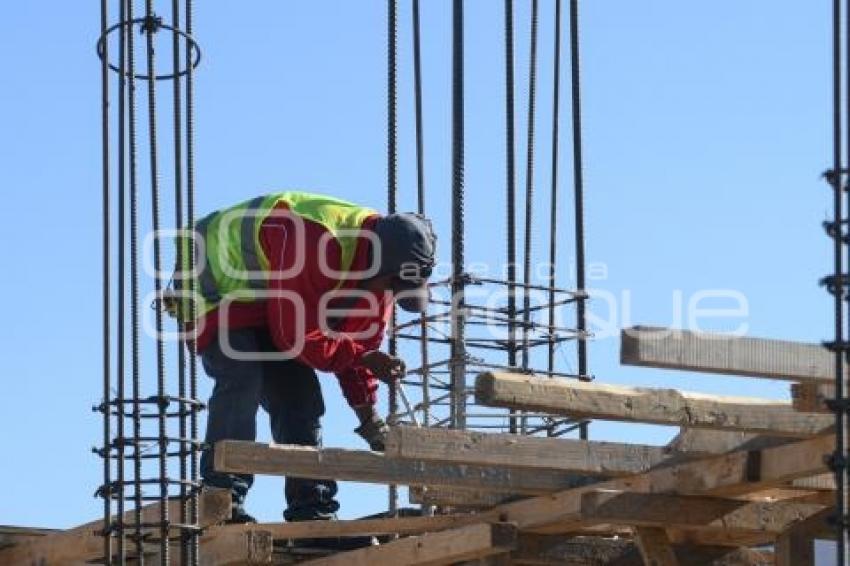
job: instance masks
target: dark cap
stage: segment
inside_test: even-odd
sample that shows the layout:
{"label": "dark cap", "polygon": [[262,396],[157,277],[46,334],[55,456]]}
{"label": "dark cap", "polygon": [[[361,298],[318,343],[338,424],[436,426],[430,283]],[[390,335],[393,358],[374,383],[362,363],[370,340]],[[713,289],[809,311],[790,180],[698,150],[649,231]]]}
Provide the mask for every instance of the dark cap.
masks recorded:
{"label": "dark cap", "polygon": [[379,256],[379,275],[396,275],[393,286],[397,304],[403,309],[409,312],[421,312],[426,309],[429,297],[427,282],[435,263],[436,238],[430,220],[423,215],[415,213],[395,213],[377,219],[374,229],[380,245]]}

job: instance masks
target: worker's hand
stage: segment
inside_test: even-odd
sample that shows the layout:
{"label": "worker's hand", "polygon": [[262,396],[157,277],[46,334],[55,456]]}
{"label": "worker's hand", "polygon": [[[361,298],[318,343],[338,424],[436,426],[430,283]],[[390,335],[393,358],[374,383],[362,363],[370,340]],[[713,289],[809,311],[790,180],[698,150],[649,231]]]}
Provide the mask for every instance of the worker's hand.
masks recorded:
{"label": "worker's hand", "polygon": [[404,361],[379,350],[371,350],[363,354],[359,360],[362,365],[374,373],[377,378],[388,384],[404,376],[406,369]]}
{"label": "worker's hand", "polygon": [[373,406],[356,407],[355,410],[362,424],[354,431],[359,435],[369,444],[371,450],[382,452],[385,450],[386,441],[388,433],[388,426],[380,417],[375,410]]}

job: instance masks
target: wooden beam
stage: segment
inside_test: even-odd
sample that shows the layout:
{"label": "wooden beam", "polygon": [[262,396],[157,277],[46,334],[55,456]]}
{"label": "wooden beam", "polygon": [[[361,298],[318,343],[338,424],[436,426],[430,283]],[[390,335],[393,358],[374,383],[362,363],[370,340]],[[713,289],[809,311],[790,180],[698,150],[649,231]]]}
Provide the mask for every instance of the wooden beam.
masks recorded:
{"label": "wooden beam", "polygon": [[518,531],[514,525],[498,523],[496,524],[477,524],[451,530],[400,539],[387,544],[345,552],[303,563],[315,566],[371,566],[377,564],[393,564],[415,566],[431,566],[446,565],[508,552],[516,548]]}
{"label": "wooden beam", "polygon": [[0,525],[0,549],[14,545],[28,542],[36,540],[48,535],[55,534],[62,531],[54,529]]}
{"label": "wooden beam", "polygon": [[208,533],[204,533],[199,547],[200,551],[199,560],[201,566],[237,566],[259,564],[271,564],[274,551],[274,540],[271,532],[260,528],[255,528],[248,530],[231,530],[220,532],[216,531],[217,536],[212,536]]}
{"label": "wooden beam", "polygon": [[447,506],[463,509],[482,509],[526,497],[516,493],[467,489],[452,487],[427,485],[429,486],[411,486],[408,491],[409,497],[409,503],[417,504]]}
{"label": "wooden beam", "polygon": [[[641,566],[636,554],[634,543],[630,540],[620,538],[584,537],[568,537],[561,535],[541,535],[520,533],[517,548],[509,555],[514,565],[555,566],[597,566],[614,563],[620,566]],[[630,554],[634,555],[630,561],[623,561]]]}
{"label": "wooden beam", "polygon": [[801,413],[794,410],[788,402],[750,398],[717,396],[666,389],[637,388],[560,379],[543,378],[505,372],[485,372],[478,376],[476,382],[476,401],[483,405],[542,411],[565,415],[575,418],[589,418],[737,431],[767,433],[778,436],[805,437],[821,433],[833,424],[833,419],[825,415]]}
{"label": "wooden beam", "polygon": [[606,442],[597,442],[569,439],[535,437],[512,434],[495,434],[439,428],[425,428],[398,426],[390,429],[385,454],[388,458],[394,458],[487,466],[553,470],[593,475],[608,476],[628,475],[645,471],[667,459],[667,453],[663,447]]}
{"label": "wooden beam", "polygon": [[576,485],[578,481],[568,474],[555,471],[516,469],[495,469],[491,467],[401,460],[393,460],[375,452],[329,448],[324,449],[287,445],[273,445],[243,441],[226,440],[216,443],[214,451],[215,469],[220,472],[265,474],[405,485],[442,485],[531,494],[546,493]]}
{"label": "wooden beam", "polygon": [[679,566],[679,562],[665,530],[661,528],[640,527],[636,529],[636,541],[638,548],[646,566]]}
{"label": "wooden beam", "polygon": [[275,540],[288,539],[345,537],[395,534],[409,535],[446,530],[481,523],[481,519],[472,514],[443,515],[347,520],[321,521],[304,521],[280,523],[267,523],[231,525],[224,525],[210,528],[204,535],[202,542],[210,541],[227,533],[246,533],[252,531],[261,531],[270,533]]}
{"label": "wooden beam", "polygon": [[[47,535],[31,542],[24,543],[0,550],[0,564],[65,564],[89,561],[103,557],[103,538],[98,534],[103,528],[103,520],[98,520],[67,530]],[[229,490],[206,488],[201,493],[199,499],[199,522],[202,528],[219,523],[231,516],[231,495]],[[159,521],[160,509],[159,503],[143,506],[142,517],[143,522]],[[169,516],[180,517],[180,501],[169,501]],[[134,511],[127,511],[124,516],[127,523],[134,522]]]}
{"label": "wooden beam", "polygon": [[[682,428],[679,434],[670,441],[664,449],[670,454],[671,461],[682,461],[692,458],[743,450],[757,450],[789,443],[794,441],[787,437],[778,437],[730,431],[717,431],[705,429],[698,429]],[[805,491],[829,491],[835,489],[834,476],[830,473],[792,480],[789,485],[793,489]],[[806,493],[799,493],[800,498]]]}
{"label": "wooden beam", "polygon": [[780,340],[687,331],[645,326],[638,326],[621,331],[621,364],[630,365],[784,380],[818,383],[829,383],[835,379],[835,354],[818,344],[802,343]]}
{"label": "wooden beam", "polygon": [[[553,535],[540,535],[520,533],[518,548],[509,555],[515,565],[532,566],[644,566],[644,562],[634,541],[627,538],[613,538]],[[681,566],[765,566],[773,563],[772,557],[746,548],[733,548],[726,546],[714,546],[673,543],[673,548]]]}
{"label": "wooden beam", "polygon": [[830,434],[810,439],[756,451],[735,452],[658,468],[639,475],[611,480],[592,485],[499,505],[488,512],[501,519],[517,523],[521,529],[547,533],[546,525],[560,525],[580,518],[582,494],[598,489],[624,490],[647,493],[663,493],[687,495],[713,494],[718,495],[737,495],[759,491],[785,483],[799,477],[811,476],[827,471],[823,456],[834,449],[834,439]]}
{"label": "wooden beam", "polygon": [[823,505],[803,503],[792,501],[760,502],[712,497],[638,493],[606,490],[595,490],[583,494],[581,502],[581,516],[583,521],[596,521],[600,523],[710,531],[771,533],[778,535],[797,523],[817,514],[824,509]]}

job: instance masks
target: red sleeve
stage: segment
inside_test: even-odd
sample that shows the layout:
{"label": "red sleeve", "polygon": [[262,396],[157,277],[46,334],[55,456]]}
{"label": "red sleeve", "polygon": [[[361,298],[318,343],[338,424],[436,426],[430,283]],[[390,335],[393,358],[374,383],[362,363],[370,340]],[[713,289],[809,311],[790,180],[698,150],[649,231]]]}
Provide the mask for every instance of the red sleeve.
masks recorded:
{"label": "red sleeve", "polygon": [[[372,372],[358,363],[354,363],[351,367],[336,374],[344,396],[351,407],[357,407],[367,405],[374,405],[377,401],[378,380]],[[375,350],[379,348],[383,339],[387,319],[391,311],[390,305],[384,305],[384,314],[380,326],[379,331],[375,333],[374,337],[361,343],[365,351]]]}
{"label": "red sleeve", "polygon": [[[301,362],[320,371],[341,372],[351,367],[367,348],[342,333],[331,336],[324,333],[319,320],[318,306],[323,295],[334,288],[338,282],[323,274],[318,261],[319,242],[326,229],[318,224],[308,221],[300,222],[301,227],[294,226],[297,221],[285,215],[271,216],[264,223],[260,232],[260,239],[270,263],[271,274],[268,287],[272,294],[267,301],[268,326],[276,346],[283,352],[291,352]],[[331,240],[326,247],[326,265],[338,265],[340,250],[335,240]]]}

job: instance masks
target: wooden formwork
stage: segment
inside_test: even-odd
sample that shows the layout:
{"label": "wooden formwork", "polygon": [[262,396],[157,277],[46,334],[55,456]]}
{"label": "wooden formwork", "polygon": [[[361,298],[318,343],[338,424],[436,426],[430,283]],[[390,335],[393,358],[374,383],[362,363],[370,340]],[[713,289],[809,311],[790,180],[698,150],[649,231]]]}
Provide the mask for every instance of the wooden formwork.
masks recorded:
{"label": "wooden formwork", "polygon": [[[682,431],[667,447],[411,427],[392,428],[385,453],[327,448],[321,449],[226,440],[215,445],[215,465],[218,471],[286,475],[410,486],[415,501],[438,506],[437,515],[338,521],[276,524],[220,525],[229,506],[219,491],[207,491],[202,498],[202,565],[297,563],[320,565],[521,564],[608,565],[769,564],[801,566],[814,563],[813,540],[832,536],[826,522],[834,504],[834,486],[824,457],[834,450],[833,419],[822,412],[833,369],[833,355],[820,346],[754,338],[739,338],[639,327],[623,332],[621,360],[623,364],[794,381],[794,402],[688,393],[670,389],[636,388],[491,372],[478,375],[475,394],[479,404],[587,418],[678,425]],[[1,564],[76,564],[99,557],[98,522],[69,531],[35,533],[12,541],[0,551]],[[330,555],[292,544],[299,539],[366,535],[380,544]]]}

